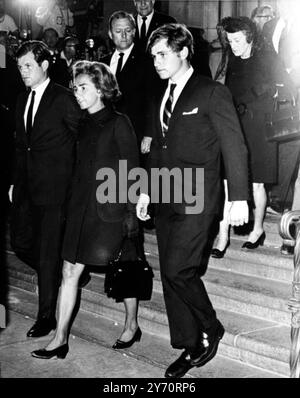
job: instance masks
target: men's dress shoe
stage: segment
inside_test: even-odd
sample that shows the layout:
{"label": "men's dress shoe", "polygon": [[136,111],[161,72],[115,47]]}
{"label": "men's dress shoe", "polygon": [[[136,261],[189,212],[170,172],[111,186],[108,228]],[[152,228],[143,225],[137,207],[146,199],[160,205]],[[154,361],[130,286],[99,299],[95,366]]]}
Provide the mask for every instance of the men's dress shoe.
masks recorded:
{"label": "men's dress shoe", "polygon": [[167,369],[165,373],[165,377],[168,378],[179,378],[185,375],[190,369],[194,367],[192,363],[192,359],[190,355],[186,349],[180,356],[180,357],[171,364]]}
{"label": "men's dress shoe", "polygon": [[282,244],[281,248],[280,250],[281,254],[286,255],[294,255],[294,246],[291,246],[286,244]]}
{"label": "men's dress shoe", "polygon": [[225,250],[220,250],[216,248],[213,248],[211,251],[211,257],[219,259],[223,258],[229,245],[229,241],[228,241],[224,249]]}
{"label": "men's dress shoe", "polygon": [[138,327],[132,339],[127,342],[123,342],[123,341],[118,339],[114,344],[112,347],[114,349],[123,349],[131,347],[134,343],[140,341],[142,334],[142,332],[140,328]]}
{"label": "men's dress shoe", "polygon": [[205,349],[203,353],[197,358],[191,360],[191,365],[198,367],[204,366],[207,362],[208,362],[216,355],[218,348],[219,343],[223,336],[225,332],[223,325],[218,321],[218,325],[216,330],[214,334],[211,336],[206,336],[203,340],[203,347],[205,347]]}
{"label": "men's dress shoe", "polygon": [[79,290],[80,289],[84,287],[90,282],[91,278],[90,273],[84,269],[79,279],[78,286]]}
{"label": "men's dress shoe", "polygon": [[243,244],[242,247],[242,248],[251,249],[249,250],[255,249],[259,246],[263,246],[266,235],[264,231],[259,238],[253,243],[248,241]]}
{"label": "men's dress shoe", "polygon": [[36,322],[27,333],[27,337],[41,337],[47,335],[53,330],[56,328],[56,320],[41,319],[36,321]]}
{"label": "men's dress shoe", "polygon": [[41,349],[37,350],[31,352],[31,355],[36,358],[43,359],[50,359],[54,357],[56,357],[59,359],[64,359],[66,356],[69,350],[68,342],[52,350]]}

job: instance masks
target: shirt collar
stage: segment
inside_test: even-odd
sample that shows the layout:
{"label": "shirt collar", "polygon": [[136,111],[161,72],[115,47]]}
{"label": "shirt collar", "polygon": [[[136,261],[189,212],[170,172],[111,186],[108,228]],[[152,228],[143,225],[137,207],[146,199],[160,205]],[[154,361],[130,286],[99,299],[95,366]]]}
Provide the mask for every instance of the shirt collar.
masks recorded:
{"label": "shirt collar", "polygon": [[188,70],[175,82],[171,81],[171,79],[170,78],[168,82],[168,86],[169,88],[171,84],[176,83],[176,88],[174,89],[183,88],[186,84],[187,82],[190,78],[194,71],[194,69],[191,65]]}
{"label": "shirt collar", "polygon": [[31,91],[35,91],[38,96],[43,94],[43,93],[50,82],[50,78],[48,76],[47,79],[34,89]]}
{"label": "shirt collar", "polygon": [[124,53],[124,58],[127,58],[131,52],[134,45],[134,43],[132,43],[132,44],[129,48],[125,50],[121,50],[121,51],[116,49],[115,52],[114,56],[115,55],[116,56],[120,54],[120,53]]}
{"label": "shirt collar", "polygon": [[[147,20],[146,18],[146,24],[149,21],[151,21],[154,14],[154,8],[151,13],[146,16]],[[137,14],[138,22],[141,23],[143,22],[143,17],[139,14]]]}

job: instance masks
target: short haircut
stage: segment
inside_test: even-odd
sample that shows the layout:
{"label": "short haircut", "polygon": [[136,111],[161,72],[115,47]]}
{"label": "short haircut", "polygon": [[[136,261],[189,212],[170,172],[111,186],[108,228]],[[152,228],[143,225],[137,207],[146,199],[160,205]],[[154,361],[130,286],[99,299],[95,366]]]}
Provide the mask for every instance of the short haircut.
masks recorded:
{"label": "short haircut", "polygon": [[112,103],[117,101],[121,95],[117,81],[114,75],[109,67],[103,63],[94,61],[78,61],[72,66],[73,79],[82,74],[89,76],[89,77],[97,89],[101,90],[103,97],[104,102]]}
{"label": "short haircut", "polygon": [[110,16],[109,21],[109,29],[111,32],[112,28],[112,24],[114,20],[119,19],[127,19],[129,22],[132,28],[132,29],[136,29],[136,25],[134,17],[129,13],[125,11],[120,10],[115,12]]}
{"label": "short haircut", "polygon": [[50,65],[51,61],[51,54],[49,50],[47,45],[44,42],[36,40],[30,40],[32,41],[27,41],[22,44],[18,49],[16,53],[16,58],[18,59],[30,52],[32,52],[35,60],[40,66],[43,61],[47,60]]}
{"label": "short haircut", "polygon": [[59,38],[59,35],[56,29],[50,27],[50,28],[45,29],[43,32],[43,38],[47,32],[54,32],[57,38]]}
{"label": "short haircut", "polygon": [[189,62],[194,52],[194,44],[193,37],[191,33],[184,24],[174,23],[170,23],[162,26],[153,31],[148,41],[147,47],[147,51],[151,51],[152,47],[159,41],[165,39],[167,40],[167,45],[175,52],[179,53],[185,47],[187,47],[189,53],[187,59]]}

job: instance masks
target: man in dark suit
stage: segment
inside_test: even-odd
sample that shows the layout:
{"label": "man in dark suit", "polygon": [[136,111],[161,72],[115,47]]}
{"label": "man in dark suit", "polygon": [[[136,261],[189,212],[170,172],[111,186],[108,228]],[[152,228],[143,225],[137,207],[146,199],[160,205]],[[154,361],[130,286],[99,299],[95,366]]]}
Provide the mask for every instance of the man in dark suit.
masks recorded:
{"label": "man in dark suit", "polygon": [[[204,259],[212,225],[219,210],[221,187],[220,160],[222,152],[229,186],[229,199],[232,203],[229,220],[232,225],[241,225],[248,221],[248,205],[247,152],[231,96],[227,88],[209,79],[194,72],[190,64],[193,49],[193,37],[184,25],[170,24],[157,29],[151,36],[148,45],[151,52],[156,70],[161,79],[168,81],[163,91],[158,94],[153,104],[152,117],[153,141],[151,146],[149,168],[151,174],[164,168],[178,175],[168,184],[163,180],[159,189],[151,183],[151,198],[159,199],[155,209],[157,237],[163,288],[172,346],[177,349],[185,349],[180,357],[168,367],[165,377],[181,377],[194,366],[202,366],[215,356],[220,339],[224,336],[224,329],[216,315],[200,277],[205,273]],[[137,204],[137,216],[142,220],[148,220],[147,209],[150,199],[148,195],[142,193]],[[191,208],[191,202],[186,194],[189,189],[194,196],[194,202],[200,201],[201,194],[204,198],[204,208],[199,204]],[[184,193],[184,199],[179,201],[177,196]],[[187,171],[190,177],[180,179]],[[198,177],[203,170],[205,178]],[[170,200],[164,199],[170,191]]]}
{"label": "man in dark suit", "polygon": [[172,17],[158,12],[154,10],[155,0],[134,0],[134,4],[136,8],[137,13],[134,18],[135,18],[136,25],[137,27],[135,35],[135,44],[139,47],[141,51],[145,52],[148,39],[153,31],[164,24],[176,22],[176,20]]}
{"label": "man in dark suit", "polygon": [[[39,41],[28,41],[19,48],[16,55],[19,71],[29,93],[19,95],[16,112],[16,160],[12,186],[10,192],[12,196],[12,246],[16,253],[20,250],[28,253],[37,272],[38,278],[39,306],[36,322],[26,335],[29,337],[38,337],[46,335],[56,327],[56,321],[55,314],[61,269],[61,261],[60,254],[66,206],[74,163],[74,152],[78,125],[81,115],[80,109],[71,91],[50,81],[48,71],[51,55],[46,45]],[[21,219],[26,220],[23,224]]]}
{"label": "man in dark suit", "polygon": [[136,31],[134,18],[128,13],[124,11],[117,11],[111,15],[109,22],[109,36],[115,47],[114,52],[102,58],[101,61],[109,65],[112,71],[116,76],[122,96],[121,100],[117,105],[118,110],[128,115],[133,125],[139,145],[144,134],[145,122],[145,98],[147,97],[145,93],[147,81],[146,75],[147,63],[145,55],[140,52],[134,43],[135,31]]}

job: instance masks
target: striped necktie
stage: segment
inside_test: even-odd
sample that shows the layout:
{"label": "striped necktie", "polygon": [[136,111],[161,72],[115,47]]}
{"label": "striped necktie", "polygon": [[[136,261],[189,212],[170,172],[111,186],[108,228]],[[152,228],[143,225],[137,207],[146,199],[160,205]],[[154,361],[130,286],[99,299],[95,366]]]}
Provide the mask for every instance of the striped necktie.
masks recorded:
{"label": "striped necktie", "polygon": [[163,130],[163,135],[165,136],[168,130],[169,122],[171,117],[172,111],[172,106],[174,94],[174,90],[176,86],[174,83],[170,85],[170,87],[169,96],[165,104],[163,115],[163,124],[162,122],[163,127],[162,132]]}

